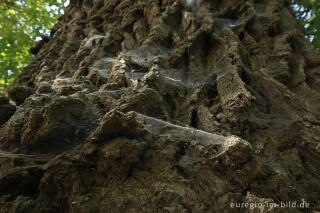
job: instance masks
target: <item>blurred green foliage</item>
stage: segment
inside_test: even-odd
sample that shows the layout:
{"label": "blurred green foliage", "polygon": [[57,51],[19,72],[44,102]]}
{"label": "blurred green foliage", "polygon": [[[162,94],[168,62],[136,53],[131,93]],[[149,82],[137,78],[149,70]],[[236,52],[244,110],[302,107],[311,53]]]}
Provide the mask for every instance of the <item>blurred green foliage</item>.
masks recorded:
{"label": "blurred green foliage", "polygon": [[59,16],[63,13],[64,3],[62,0],[0,0],[0,92],[3,92],[10,82],[12,82],[22,69],[33,57],[28,51],[33,45],[34,47],[36,41],[40,39],[42,35],[48,33],[48,29],[50,29],[56,21]]}
{"label": "blurred green foliage", "polygon": [[320,50],[320,0],[292,0],[294,11],[295,9],[297,18],[301,20],[305,26],[308,37],[311,41],[311,44],[315,50]]}

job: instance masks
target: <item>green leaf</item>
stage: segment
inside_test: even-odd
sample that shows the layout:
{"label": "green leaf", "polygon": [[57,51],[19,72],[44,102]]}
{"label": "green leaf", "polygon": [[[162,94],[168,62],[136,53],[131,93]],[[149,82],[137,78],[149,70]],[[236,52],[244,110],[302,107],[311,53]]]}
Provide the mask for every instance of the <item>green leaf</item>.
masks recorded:
{"label": "green leaf", "polygon": [[[31,60],[33,56],[28,51],[31,47],[35,45],[36,39],[34,38],[39,38],[45,32],[51,28],[56,21],[58,17],[62,15],[61,12],[64,7],[64,2],[59,0],[8,0],[4,1],[0,1],[0,93],[3,92],[3,88],[7,87],[8,83],[12,82],[15,77],[20,73],[22,68]],[[54,6],[56,7],[49,7]]]}
{"label": "green leaf", "polygon": [[320,1],[318,0],[292,0],[292,3],[296,11],[296,15],[299,20],[301,20],[304,25],[306,29],[308,39],[309,38],[313,38],[311,42],[312,47],[317,50],[320,50]]}

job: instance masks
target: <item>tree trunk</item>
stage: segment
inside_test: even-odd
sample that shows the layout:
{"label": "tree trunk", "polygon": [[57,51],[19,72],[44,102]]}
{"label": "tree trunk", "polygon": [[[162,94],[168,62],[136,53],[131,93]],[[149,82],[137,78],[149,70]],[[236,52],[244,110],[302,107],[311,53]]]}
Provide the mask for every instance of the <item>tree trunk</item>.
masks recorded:
{"label": "tree trunk", "polygon": [[[9,102],[5,97],[0,98],[0,106],[12,109],[0,129],[0,204],[0,212],[210,212],[276,212],[309,212],[320,209],[320,53],[312,50],[303,33],[303,27],[296,19],[288,1],[284,0],[135,0],[71,0],[70,4],[51,32],[50,38],[40,42],[32,51],[36,56],[8,89]],[[13,100],[17,106],[14,111]]]}

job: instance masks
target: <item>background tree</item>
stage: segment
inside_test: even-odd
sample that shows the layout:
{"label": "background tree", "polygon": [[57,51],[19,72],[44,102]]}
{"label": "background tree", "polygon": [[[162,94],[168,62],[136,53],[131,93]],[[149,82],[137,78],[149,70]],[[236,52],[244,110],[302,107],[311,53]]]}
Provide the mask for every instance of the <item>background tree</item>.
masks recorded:
{"label": "background tree", "polygon": [[312,45],[315,49],[320,50],[320,1],[318,0],[293,0],[292,2],[294,6],[293,6],[296,11],[297,18],[301,20],[305,26],[306,27],[306,31],[308,35]]}
{"label": "background tree", "polygon": [[48,33],[48,29],[52,27],[58,17],[63,14],[64,5],[66,1],[60,0],[0,0],[0,92],[3,92],[9,83],[18,75],[22,68],[31,60],[32,56],[28,51],[42,35]]}

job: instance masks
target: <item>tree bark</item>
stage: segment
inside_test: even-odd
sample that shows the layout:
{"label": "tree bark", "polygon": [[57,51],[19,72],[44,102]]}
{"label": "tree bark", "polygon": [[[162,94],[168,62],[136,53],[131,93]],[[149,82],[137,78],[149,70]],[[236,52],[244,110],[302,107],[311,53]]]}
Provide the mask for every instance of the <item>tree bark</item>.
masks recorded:
{"label": "tree bark", "polygon": [[187,1],[181,0],[107,0],[72,0],[65,12],[53,29],[50,37],[36,46],[36,56],[8,89],[8,96],[12,101],[0,103],[11,108],[13,100],[18,107],[3,122],[0,132],[0,208],[2,212],[237,212],[308,212],[320,210],[320,74],[320,53],[312,50],[303,32],[303,27],[295,17],[288,1],[272,0],[218,0]]}

